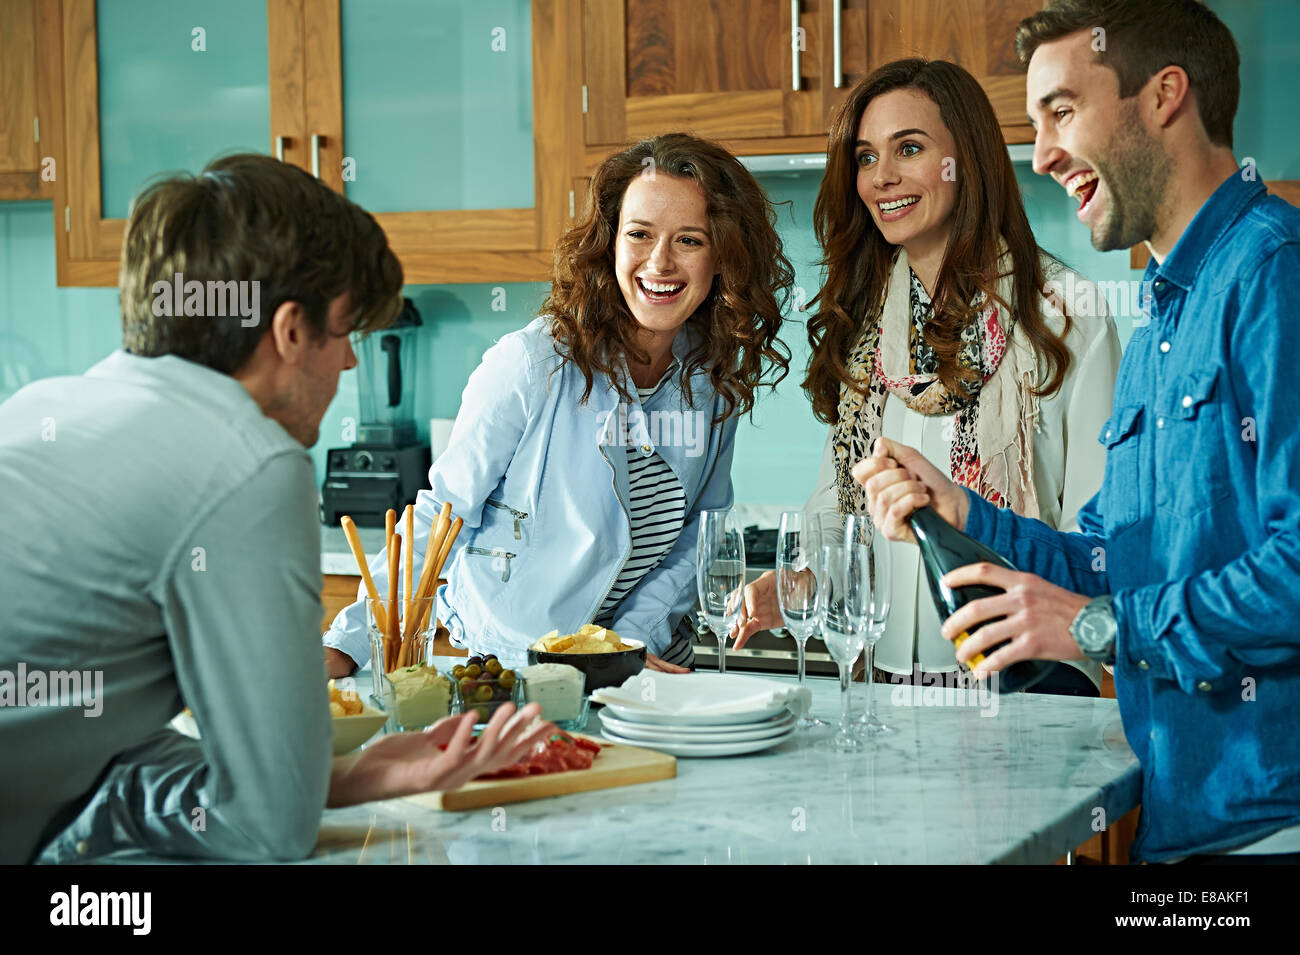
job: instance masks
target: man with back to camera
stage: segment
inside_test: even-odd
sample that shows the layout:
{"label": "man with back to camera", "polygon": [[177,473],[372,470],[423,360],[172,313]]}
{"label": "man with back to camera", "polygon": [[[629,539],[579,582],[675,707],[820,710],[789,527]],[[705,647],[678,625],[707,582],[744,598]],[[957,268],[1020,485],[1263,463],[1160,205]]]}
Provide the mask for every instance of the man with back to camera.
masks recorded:
{"label": "man with back to camera", "polygon": [[[383,737],[358,754],[333,759],[324,663],[319,643],[321,573],[311,447],[342,371],[356,365],[349,334],[386,327],[398,312],[403,271],[373,217],[297,168],[255,154],[216,160],[197,177],[182,175],[151,185],[134,201],[125,234],[120,279],[124,346],[81,376],[37,380],[0,405],[0,525],[7,531],[0,566],[6,620],[0,638],[0,863],[76,860],[130,847],[157,854],[251,860],[295,859],[312,852],[323,809],[432,789],[449,789],[521,757],[551,726],[532,723],[540,708],[503,706],[478,742],[471,742],[473,713],[422,732]],[[4,693],[4,677],[71,671],[95,675],[94,697],[43,701]],[[164,727],[187,704],[203,734],[198,742]]]}
{"label": "man with back to camera", "polygon": [[1062,534],[961,492],[911,448],[883,441],[853,471],[867,490],[873,515],[890,538],[911,540],[904,517],[928,502],[950,523],[999,551],[1028,574],[978,563],[947,574],[950,587],[985,583],[1007,593],[969,603],[942,625],[947,639],[1001,616],[971,635],[956,656],[963,662],[1008,639],[976,672],[996,671],[1020,659],[1098,659],[1112,665],[1125,733],[1143,768],[1143,808],[1133,854],[1140,861],[1206,863],[1300,863],[1300,738],[1292,731],[1300,695],[1300,403],[1294,393],[1300,338],[1284,325],[1300,314],[1300,211],[1266,192],[1251,163],[1239,168],[1232,152],[1232,123],[1239,95],[1238,56],[1233,37],[1213,12],[1194,0],[1057,0],[1019,24],[1016,50],[1028,69],[1026,102],[1036,133],[1034,169],[1051,176],[1081,203],[1077,213],[1099,250],[1123,249],[1145,240],[1152,257],[1145,274],[1149,314],[1124,351],[1111,418],[1099,437],[1108,450],[1104,486],[1079,513],[1080,534]]}

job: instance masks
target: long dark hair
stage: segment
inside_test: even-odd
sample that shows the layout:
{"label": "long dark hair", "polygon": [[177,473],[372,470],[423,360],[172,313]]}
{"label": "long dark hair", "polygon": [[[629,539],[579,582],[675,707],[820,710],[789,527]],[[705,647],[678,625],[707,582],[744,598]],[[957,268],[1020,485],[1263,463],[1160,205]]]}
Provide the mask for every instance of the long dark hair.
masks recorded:
{"label": "long dark hair", "polygon": [[[939,359],[938,376],[950,390],[976,373],[957,365],[961,331],[973,319],[972,304],[981,296],[1004,307],[1021,327],[1045,369],[1045,380],[1036,385],[1035,394],[1050,395],[1060,388],[1071,359],[1063,339],[1070,329],[1069,317],[1059,336],[1043,322],[1039,305],[1046,286],[1039,251],[1024,211],[1019,188],[992,106],[977,80],[963,68],[949,62],[906,59],[884,64],[853,89],[841,107],[830,132],[825,175],[814,208],[814,226],[828,277],[813,303],[818,309],[807,324],[811,358],[804,386],[819,420],[835,423],[841,383],[863,392],[864,386],[850,376],[846,362],[866,322],[875,319],[882,302],[896,248],[885,240],[857,192],[854,151],[860,119],[873,98],[897,89],[915,89],[932,98],[955,142],[958,187],[952,229],[932,298],[933,311],[923,335]],[[997,293],[999,238],[1006,241],[1012,264],[1012,302],[1004,302]]]}
{"label": "long dark hair", "polygon": [[707,296],[686,324],[699,330],[701,343],[683,363],[680,381],[685,400],[691,401],[689,378],[697,369],[705,369],[724,406],[719,421],[738,411],[743,414],[752,410],[759,385],[773,387],[787,375],[790,353],[777,336],[795,276],[775,228],[775,210],[749,170],[721,146],[680,132],[645,140],[604,160],[592,176],[587,215],[556,242],[554,282],[542,309],[552,316],[552,334],[562,355],[584,374],[586,386],[581,400],[588,400],[597,374],[609,378],[625,401],[632,401],[617,371],[620,357],[644,363],[650,358],[637,343],[638,325],[624,299],[615,270],[615,244],[622,200],[630,181],[647,170],[698,181],[706,198],[709,230],[717,274]]}

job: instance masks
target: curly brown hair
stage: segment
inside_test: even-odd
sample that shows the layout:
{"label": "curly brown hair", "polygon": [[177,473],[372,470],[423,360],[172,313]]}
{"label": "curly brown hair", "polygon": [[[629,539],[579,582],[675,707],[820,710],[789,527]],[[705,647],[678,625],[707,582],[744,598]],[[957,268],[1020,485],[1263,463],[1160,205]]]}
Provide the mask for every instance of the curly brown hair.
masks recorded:
{"label": "curly brown hair", "polygon": [[790,352],[778,336],[795,272],[783,253],[772,204],[750,172],[722,146],[682,133],[671,133],[645,140],[605,159],[592,176],[587,215],[556,242],[554,281],[542,309],[551,317],[551,330],[558,352],[581,371],[586,381],[581,401],[588,400],[597,375],[611,380],[623,401],[633,400],[619,371],[620,358],[647,364],[650,356],[637,344],[637,323],[623,297],[615,270],[615,243],[624,193],[632,179],[648,169],[699,183],[707,202],[709,233],[717,271],[709,293],[687,323],[700,332],[700,342],[683,363],[679,382],[686,400],[691,402],[690,377],[699,369],[707,370],[712,387],[726,405],[715,422],[752,411],[759,386],[773,387],[788,374]]}
{"label": "curly brown hair", "polygon": [[[814,208],[814,227],[828,275],[813,304],[818,309],[806,324],[811,356],[804,386],[819,420],[835,424],[841,384],[863,393],[866,387],[851,376],[846,362],[865,325],[879,313],[896,249],[885,240],[857,192],[854,153],[860,119],[873,98],[898,89],[915,89],[932,98],[954,139],[959,182],[951,232],[932,298],[933,311],[922,332],[938,358],[938,377],[950,391],[976,373],[957,364],[962,329],[973,319],[971,304],[981,298],[1001,304],[1021,326],[1046,373],[1034,394],[1049,395],[1060,389],[1071,359],[1063,339],[1070,329],[1069,316],[1059,336],[1043,322],[1039,300],[1046,290],[1039,249],[1024,211],[1019,188],[993,108],[978,81],[967,71],[951,62],[903,59],[880,66],[848,94],[830,130],[826,170]],[[1012,264],[1013,301],[1007,303],[997,294],[999,239],[1005,239]]]}

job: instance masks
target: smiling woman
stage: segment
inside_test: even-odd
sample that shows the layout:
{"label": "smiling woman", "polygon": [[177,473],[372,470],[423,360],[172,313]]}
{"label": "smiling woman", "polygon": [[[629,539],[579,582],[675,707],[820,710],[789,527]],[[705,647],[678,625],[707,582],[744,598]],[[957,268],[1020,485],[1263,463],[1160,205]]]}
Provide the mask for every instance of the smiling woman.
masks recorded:
{"label": "smiling woman", "polygon": [[[777,336],[794,275],[775,230],[772,206],[750,173],[724,149],[691,136],[672,134],[645,141],[607,158],[593,174],[591,211],[556,244],[554,283],[539,318],[490,349],[468,383],[448,448],[435,463],[416,503],[416,547],[420,550],[444,501],[465,521],[438,594],[437,615],[456,643],[515,666],[525,662],[527,647],[549,630],[571,634],[592,623],[646,643],[648,667],[681,673],[693,665],[689,611],[695,600],[695,554],[700,512],[732,505],[731,464],[738,418],[753,407],[757,391],[785,376],[789,354]],[[345,675],[369,653],[361,603],[342,611],[324,638],[332,674]],[[386,571],[380,558],[370,567],[378,588]]]}
{"label": "smiling woman", "polygon": [[[1101,482],[1105,457],[1096,439],[1107,414],[1119,359],[1118,335],[1108,314],[1070,315],[1048,290],[1067,284],[1096,293],[1094,285],[1038,250],[994,112],[977,79],[954,63],[909,59],[883,65],[849,93],[832,127],[824,178],[813,217],[828,274],[807,327],[812,357],[804,384],[817,417],[831,425],[817,481],[805,509],[821,515],[823,528],[867,511],[864,491],[850,471],[882,435],[919,449],[944,475],[997,504],[1067,529]],[[907,679],[957,670],[952,646],[940,637],[938,613],[923,597],[922,570],[915,547],[891,544],[893,610],[878,649],[881,668]],[[770,573],[749,586],[749,620],[740,636],[781,623]],[[1061,667],[1036,690],[1097,695],[1101,668],[1089,662],[1076,669]]]}
{"label": "smiling woman", "polygon": [[638,144],[605,160],[592,178],[590,211],[585,219],[556,243],[556,279],[542,311],[552,314],[552,334],[584,376],[588,395],[596,373],[617,377],[617,362],[625,354],[634,379],[664,372],[664,333],[677,330],[690,318],[702,341],[681,366],[679,380],[689,401],[692,374],[705,370],[727,413],[750,411],[760,380],[775,386],[787,372],[788,352],[778,339],[782,297],[793,283],[793,271],[783,255],[771,204],[751,174],[721,146],[683,134],[667,134]]}

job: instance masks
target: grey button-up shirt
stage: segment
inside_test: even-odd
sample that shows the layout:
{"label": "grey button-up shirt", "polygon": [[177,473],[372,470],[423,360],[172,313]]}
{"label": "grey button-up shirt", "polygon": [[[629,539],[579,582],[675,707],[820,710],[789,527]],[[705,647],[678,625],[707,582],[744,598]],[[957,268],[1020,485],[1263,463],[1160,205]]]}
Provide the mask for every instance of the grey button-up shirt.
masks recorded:
{"label": "grey button-up shirt", "polygon": [[[132,846],[163,854],[252,860],[302,857],[314,844],[329,784],[331,736],[319,633],[319,536],[311,461],[305,449],[269,418],[234,378],[174,357],[141,358],[118,351],[81,376],[35,381],[0,406],[0,688],[0,863],[76,860]],[[190,706],[204,738],[193,741],[165,727],[184,706]]]}

